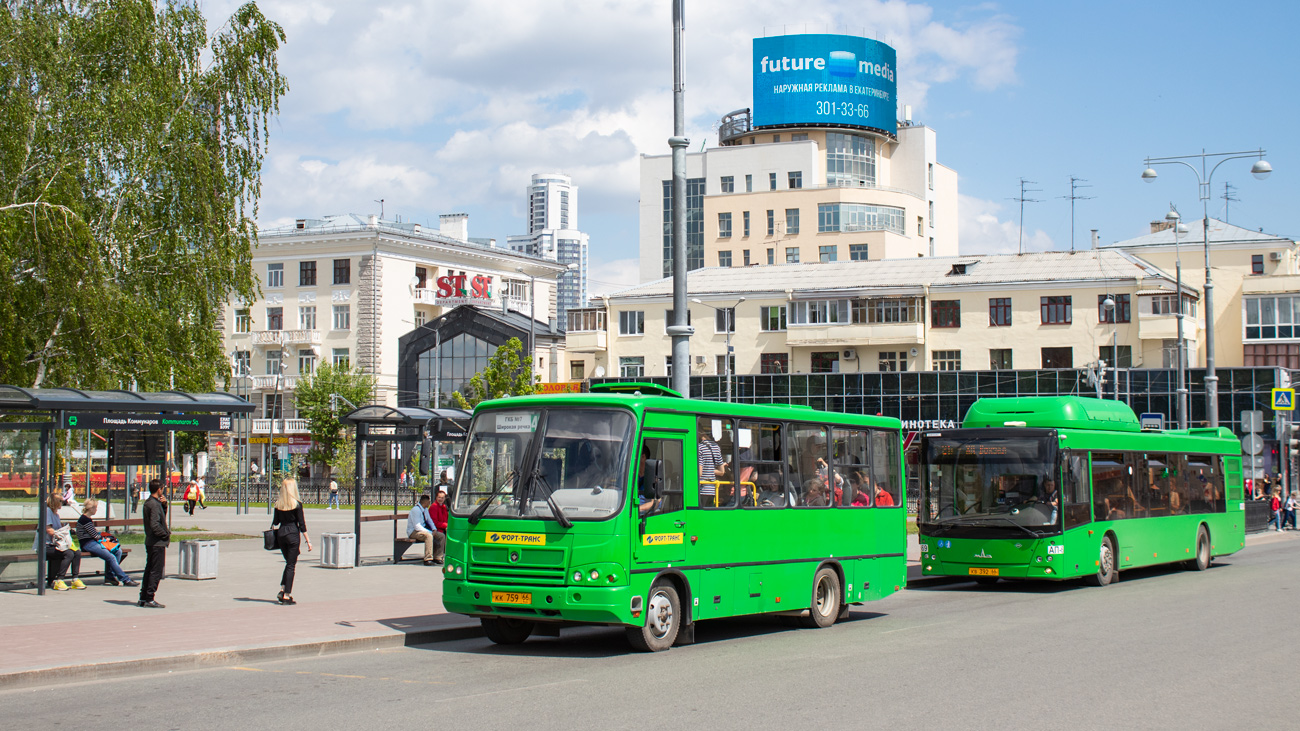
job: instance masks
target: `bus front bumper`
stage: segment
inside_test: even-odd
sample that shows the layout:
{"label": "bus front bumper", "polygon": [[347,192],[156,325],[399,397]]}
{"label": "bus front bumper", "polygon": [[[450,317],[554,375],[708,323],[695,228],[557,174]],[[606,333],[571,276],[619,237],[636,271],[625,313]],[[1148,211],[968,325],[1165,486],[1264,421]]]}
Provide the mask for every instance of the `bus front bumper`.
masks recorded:
{"label": "bus front bumper", "polygon": [[508,617],[541,621],[604,624],[637,624],[640,620],[632,618],[630,606],[631,590],[629,586],[539,586],[501,585],[446,579],[443,586],[443,603],[447,611],[479,617]]}
{"label": "bus front bumper", "polygon": [[1074,578],[1078,575],[1061,573],[1065,568],[1063,561],[1059,567],[1050,563],[1014,564],[1004,564],[984,566],[973,566],[967,563],[952,563],[931,557],[927,558],[923,557],[921,563],[923,576],[961,576],[973,579],[988,578],[1008,578],[1031,579],[1060,580]]}

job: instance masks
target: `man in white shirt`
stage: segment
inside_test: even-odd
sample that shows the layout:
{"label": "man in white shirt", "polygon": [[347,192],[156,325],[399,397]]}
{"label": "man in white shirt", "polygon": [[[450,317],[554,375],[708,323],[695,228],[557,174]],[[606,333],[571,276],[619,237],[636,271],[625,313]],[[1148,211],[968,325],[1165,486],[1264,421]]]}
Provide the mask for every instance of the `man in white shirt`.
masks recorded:
{"label": "man in white shirt", "polygon": [[431,502],[430,496],[426,494],[421,496],[418,503],[412,507],[408,515],[407,528],[408,538],[423,542],[425,546],[423,558],[425,565],[441,565],[444,548],[443,543],[444,535],[437,530],[429,513],[428,509]]}

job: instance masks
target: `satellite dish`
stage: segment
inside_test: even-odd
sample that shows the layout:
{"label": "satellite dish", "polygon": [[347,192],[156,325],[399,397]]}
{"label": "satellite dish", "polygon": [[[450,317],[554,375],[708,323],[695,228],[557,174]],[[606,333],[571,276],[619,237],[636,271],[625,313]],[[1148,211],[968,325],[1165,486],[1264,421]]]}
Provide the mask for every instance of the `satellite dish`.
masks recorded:
{"label": "satellite dish", "polygon": [[602,378],[605,374],[605,368],[602,366],[597,366],[594,371],[593,376],[597,378]]}

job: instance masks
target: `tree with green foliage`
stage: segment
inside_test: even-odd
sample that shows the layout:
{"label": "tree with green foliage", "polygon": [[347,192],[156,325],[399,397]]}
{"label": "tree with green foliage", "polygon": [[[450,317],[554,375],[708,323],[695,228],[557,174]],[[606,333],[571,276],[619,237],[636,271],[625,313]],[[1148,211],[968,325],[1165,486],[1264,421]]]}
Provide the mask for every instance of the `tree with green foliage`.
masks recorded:
{"label": "tree with green foliage", "polygon": [[524,358],[522,342],[517,338],[511,338],[494,352],[484,370],[471,378],[467,389],[468,393],[454,392],[450,395],[457,407],[466,410],[471,410],[482,401],[516,395],[526,395],[534,393],[535,385],[530,373],[529,362]]}
{"label": "tree with green foliage", "polygon": [[314,464],[330,464],[343,438],[343,426],[339,417],[352,409],[343,401],[337,403],[337,412],[331,397],[337,395],[358,406],[368,404],[375,382],[373,377],[353,368],[336,366],[328,363],[319,366],[311,376],[301,379],[295,389],[295,404],[301,418],[307,418],[314,445],[307,458]]}
{"label": "tree with green foliage", "polygon": [[355,482],[356,470],[356,440],[352,434],[346,434],[338,444],[332,456],[327,463],[331,470],[331,477],[339,483],[341,488],[346,485],[350,486]]}
{"label": "tree with green foliage", "polygon": [[0,0],[0,275],[0,383],[118,388],[208,390],[229,371],[219,323],[231,294],[253,300],[258,291],[251,264],[261,169],[271,120],[288,86],[276,63],[284,32],[251,2],[242,6],[211,36],[197,0]]}

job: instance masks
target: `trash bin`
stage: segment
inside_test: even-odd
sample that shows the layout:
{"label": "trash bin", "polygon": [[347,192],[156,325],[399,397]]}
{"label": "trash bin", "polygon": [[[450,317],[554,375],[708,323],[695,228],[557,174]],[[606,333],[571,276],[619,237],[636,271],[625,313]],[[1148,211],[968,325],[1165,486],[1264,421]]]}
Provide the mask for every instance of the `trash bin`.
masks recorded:
{"label": "trash bin", "polygon": [[322,551],[321,566],[331,568],[355,568],[356,535],[350,533],[322,533]]}
{"label": "trash bin", "polygon": [[180,542],[180,568],[179,577],[194,580],[213,579],[217,577],[218,569],[218,562],[219,542],[214,540],[186,540]]}

